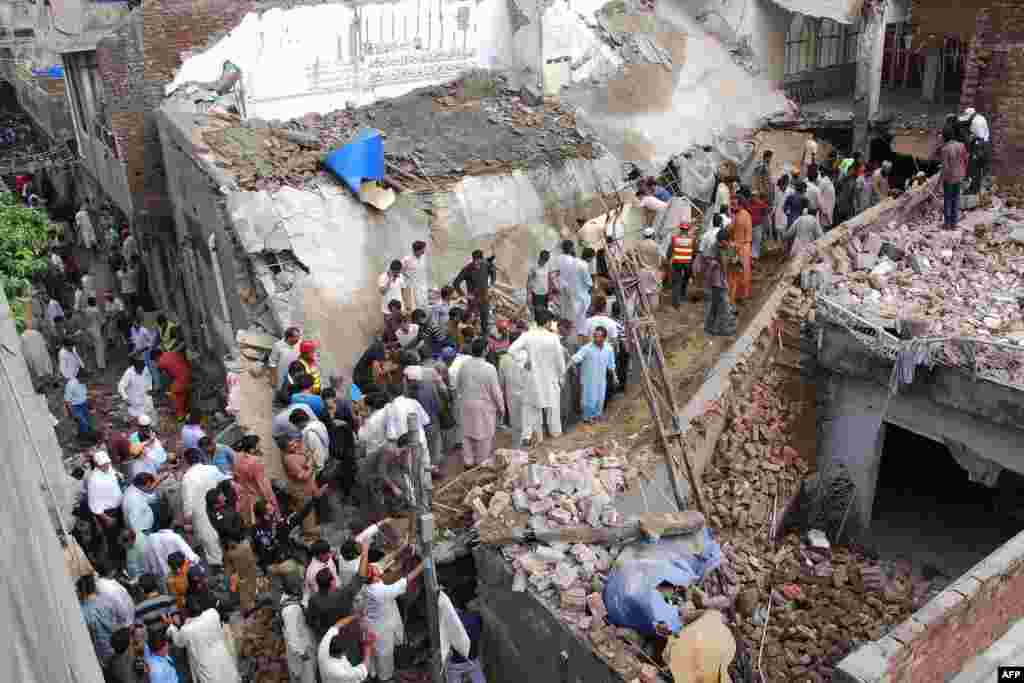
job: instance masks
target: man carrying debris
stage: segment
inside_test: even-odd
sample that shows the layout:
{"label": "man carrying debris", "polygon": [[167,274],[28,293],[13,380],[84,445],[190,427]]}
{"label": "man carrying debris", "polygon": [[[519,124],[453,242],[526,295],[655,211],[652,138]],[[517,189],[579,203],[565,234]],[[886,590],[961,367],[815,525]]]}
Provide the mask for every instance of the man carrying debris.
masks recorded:
{"label": "man carrying debris", "polygon": [[485,337],[489,336],[490,318],[489,287],[496,282],[496,274],[493,262],[493,258],[485,260],[482,250],[475,250],[472,254],[472,261],[463,268],[451,285],[454,290],[461,293],[461,286],[464,281],[467,286],[467,294],[468,300],[467,313],[478,313],[480,318],[480,332]]}
{"label": "man carrying debris", "polygon": [[412,243],[412,254],[403,258],[401,262],[402,266],[402,272],[406,280],[406,286],[410,289],[412,294],[410,303],[412,309],[425,308],[429,305],[428,294],[428,262],[425,255],[427,247],[426,242],[418,240]]}

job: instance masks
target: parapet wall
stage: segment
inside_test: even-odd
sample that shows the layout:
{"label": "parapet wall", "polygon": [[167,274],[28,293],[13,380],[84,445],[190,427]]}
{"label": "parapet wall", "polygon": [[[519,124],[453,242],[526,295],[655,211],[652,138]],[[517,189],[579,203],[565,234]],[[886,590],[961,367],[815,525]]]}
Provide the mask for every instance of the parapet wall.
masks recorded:
{"label": "parapet wall", "polygon": [[909,683],[950,680],[973,657],[982,652],[1004,635],[1015,621],[1024,617],[1024,531],[975,566],[903,623],[879,640],[866,644],[841,661],[836,672],[836,683]]}

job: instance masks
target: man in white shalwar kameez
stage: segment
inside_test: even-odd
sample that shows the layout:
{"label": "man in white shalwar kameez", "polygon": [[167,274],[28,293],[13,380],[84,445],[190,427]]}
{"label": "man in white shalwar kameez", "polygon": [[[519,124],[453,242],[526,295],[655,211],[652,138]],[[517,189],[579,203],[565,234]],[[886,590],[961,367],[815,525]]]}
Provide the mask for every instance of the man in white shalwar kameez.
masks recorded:
{"label": "man in white shalwar kameez", "polygon": [[75,220],[78,237],[81,246],[87,250],[92,250],[96,244],[96,235],[88,209],[88,204],[84,204],[76,214]]}
{"label": "man in white shalwar kameez", "polygon": [[578,268],[578,260],[575,256],[575,247],[571,240],[565,240],[562,244],[562,253],[556,259],[553,269],[558,272],[560,319],[572,322],[575,318],[575,286],[579,280],[577,272]]}
{"label": "man in white shalwar kameez", "polygon": [[499,362],[499,375],[508,410],[507,418],[509,426],[514,434],[520,434],[522,430],[522,421],[525,384],[525,372],[522,367],[510,353],[504,353]]}
{"label": "man in white shalwar kameez", "polygon": [[402,272],[406,279],[406,286],[412,290],[413,298],[413,310],[418,309],[428,310],[429,304],[428,265],[426,254],[427,244],[422,241],[415,241],[412,245],[412,254],[402,259]]}
{"label": "man in white shalwar kameez", "polygon": [[118,386],[118,393],[127,405],[127,413],[133,423],[141,416],[146,415],[152,418],[156,417],[156,413],[153,399],[150,393],[153,388],[151,376],[143,358],[135,357],[120,379]]}
{"label": "man in white shalwar kameez", "polygon": [[194,534],[202,546],[207,564],[213,566],[223,566],[223,554],[218,533],[213,527],[208,515],[206,501],[206,494],[221,482],[229,477],[214,465],[207,465],[200,462],[203,456],[197,451],[186,452],[189,468],[182,477],[181,491],[183,510],[186,520],[191,519]]}
{"label": "man in white shalwar kameez", "polygon": [[[237,669],[235,658],[229,651],[220,615],[217,610],[211,607],[198,616],[190,619],[181,626],[170,624],[167,629],[167,635],[175,646],[185,648],[188,654],[190,667],[193,679],[197,683],[240,683],[241,679]],[[181,619],[176,614],[175,619]]]}
{"label": "man in white shalwar kameez", "polygon": [[577,280],[574,287],[575,302],[574,307],[574,329],[577,335],[582,337],[592,298],[593,280],[590,271],[590,264],[595,260],[595,252],[590,247],[583,249],[582,258],[577,259]]}
{"label": "man in white shalwar kameez", "polygon": [[562,431],[561,420],[561,387],[566,371],[565,354],[558,335],[545,328],[550,318],[542,315],[544,319],[534,324],[510,346],[509,353],[524,369],[524,387],[522,429],[520,435],[521,443],[528,443],[535,433],[539,442],[543,440],[545,416],[552,437],[560,436]]}

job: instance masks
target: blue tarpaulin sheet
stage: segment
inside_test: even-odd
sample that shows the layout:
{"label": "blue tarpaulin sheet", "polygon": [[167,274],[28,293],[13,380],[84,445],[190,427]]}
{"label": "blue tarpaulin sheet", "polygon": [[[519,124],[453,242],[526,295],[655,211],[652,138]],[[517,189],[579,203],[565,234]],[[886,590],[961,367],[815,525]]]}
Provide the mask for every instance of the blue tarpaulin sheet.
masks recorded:
{"label": "blue tarpaulin sheet", "polygon": [[654,636],[656,623],[664,623],[672,633],[678,633],[682,626],[682,619],[678,609],[667,602],[658,590],[658,586],[663,582],[678,586],[688,586],[703,579],[705,575],[721,563],[721,549],[705,527],[702,552],[694,554],[680,550],[672,539],[664,539],[639,556],[623,562],[609,577],[603,593],[603,598],[608,614],[609,622],[617,626],[631,628],[645,635]]}
{"label": "blue tarpaulin sheet", "polygon": [[381,180],[384,176],[384,158],[383,141],[379,130],[364,128],[358,132],[351,142],[330,153],[325,160],[325,166],[350,187],[354,193],[359,194],[362,182],[366,180]]}

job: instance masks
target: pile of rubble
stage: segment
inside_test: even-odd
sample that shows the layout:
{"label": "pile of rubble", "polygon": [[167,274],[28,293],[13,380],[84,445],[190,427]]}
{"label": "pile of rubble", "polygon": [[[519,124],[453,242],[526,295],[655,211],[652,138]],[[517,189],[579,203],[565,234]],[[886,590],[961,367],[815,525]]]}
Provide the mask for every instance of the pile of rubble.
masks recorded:
{"label": "pile of rubble", "polygon": [[[1004,370],[1009,384],[1024,384],[1022,353],[1011,348],[1024,343],[1024,213],[998,208],[971,211],[955,230],[943,230],[941,216],[933,213],[900,224],[874,225],[851,236],[845,243],[833,245],[820,261],[803,274],[804,284],[823,288],[838,304],[884,326],[904,326],[916,337],[969,338],[1008,344],[1009,348],[983,347],[978,351],[981,369]],[[941,361],[952,366],[968,365],[969,360],[957,343],[947,343],[941,352]]]}
{"label": "pile of rubble", "polygon": [[[461,506],[470,509],[481,536],[512,535],[527,529],[535,533],[580,529],[619,531],[631,525],[614,506],[614,499],[640,480],[643,472],[652,470],[656,460],[662,457],[647,446],[628,448],[613,441],[605,448],[590,447],[572,451],[533,452],[499,449],[485,479],[478,476],[462,497]],[[643,655],[644,639],[633,630],[608,625],[602,595],[606,581],[621,548],[610,544],[557,542],[532,545],[525,542],[502,545],[502,554],[515,568],[514,590],[531,591],[568,625],[593,643],[595,651],[626,680],[655,681],[658,670]],[[447,494],[434,497],[448,507],[452,502],[450,487]]]}
{"label": "pile of rubble", "polygon": [[[704,494],[709,506],[709,521],[723,539],[723,578],[739,590],[735,603],[738,634],[751,650],[757,653],[767,619],[768,629],[762,666],[767,681],[828,680],[832,667],[862,641],[878,639],[891,627],[901,622],[940,588],[910,574],[909,566],[883,566],[852,550],[831,547],[823,532],[811,532],[805,540],[793,533],[772,542],[772,536],[786,504],[812,467],[788,442],[787,435],[804,406],[788,401],[782,393],[788,374],[769,368],[743,401],[734,401],[714,458],[704,473]],[[773,597],[771,613],[767,609],[769,594]]]}

